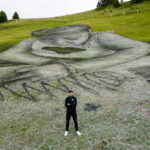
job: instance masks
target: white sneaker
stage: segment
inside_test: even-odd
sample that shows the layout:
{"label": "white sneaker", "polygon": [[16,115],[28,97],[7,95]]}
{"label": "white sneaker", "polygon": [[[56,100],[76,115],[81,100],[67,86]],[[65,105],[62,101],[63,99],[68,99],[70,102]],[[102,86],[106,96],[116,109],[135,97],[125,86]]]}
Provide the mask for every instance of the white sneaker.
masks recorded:
{"label": "white sneaker", "polygon": [[67,136],[68,135],[68,131],[65,131],[65,134],[63,135]]}
{"label": "white sneaker", "polygon": [[75,132],[80,136],[82,134],[78,131]]}

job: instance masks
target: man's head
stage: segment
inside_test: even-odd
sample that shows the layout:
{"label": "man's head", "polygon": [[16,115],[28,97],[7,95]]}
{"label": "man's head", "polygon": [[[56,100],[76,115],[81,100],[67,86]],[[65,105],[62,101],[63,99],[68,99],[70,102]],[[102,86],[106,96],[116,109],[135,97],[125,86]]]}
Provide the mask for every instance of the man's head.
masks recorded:
{"label": "man's head", "polygon": [[68,91],[69,96],[73,96],[73,91],[71,90]]}

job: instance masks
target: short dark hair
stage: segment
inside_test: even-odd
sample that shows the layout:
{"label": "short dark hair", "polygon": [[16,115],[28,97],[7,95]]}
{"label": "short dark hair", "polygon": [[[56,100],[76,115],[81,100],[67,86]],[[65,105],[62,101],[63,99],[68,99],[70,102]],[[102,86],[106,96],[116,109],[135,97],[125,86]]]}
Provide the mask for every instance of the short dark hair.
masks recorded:
{"label": "short dark hair", "polygon": [[73,92],[72,90],[69,90],[68,93]]}

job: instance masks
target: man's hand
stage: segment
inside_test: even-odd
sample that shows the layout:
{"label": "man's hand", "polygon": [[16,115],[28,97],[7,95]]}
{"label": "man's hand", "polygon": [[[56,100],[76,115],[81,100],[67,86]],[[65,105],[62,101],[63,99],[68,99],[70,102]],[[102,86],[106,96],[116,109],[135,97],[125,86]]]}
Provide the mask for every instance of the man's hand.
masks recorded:
{"label": "man's hand", "polygon": [[67,103],[67,105],[70,105],[70,103]]}

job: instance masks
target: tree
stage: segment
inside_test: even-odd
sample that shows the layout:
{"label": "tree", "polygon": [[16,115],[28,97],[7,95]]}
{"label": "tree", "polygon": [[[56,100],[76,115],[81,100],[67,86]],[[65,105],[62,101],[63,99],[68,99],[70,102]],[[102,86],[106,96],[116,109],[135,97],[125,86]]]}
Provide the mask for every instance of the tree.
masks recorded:
{"label": "tree", "polygon": [[112,4],[113,2],[113,0],[99,0],[97,4],[97,10],[103,9],[104,8],[108,5]]}
{"label": "tree", "polygon": [[5,22],[8,20],[6,13],[4,11],[0,11],[0,23]]}
{"label": "tree", "polygon": [[97,4],[97,10],[101,10],[101,9],[105,8],[106,4],[107,3],[103,0],[99,0]]}
{"label": "tree", "polygon": [[120,5],[119,1],[117,0],[113,0],[113,4],[114,8],[118,8]]}
{"label": "tree", "polygon": [[131,0],[132,3],[140,3],[144,0]]}
{"label": "tree", "polygon": [[15,19],[19,19],[19,16],[17,12],[14,12],[13,17],[11,18]]}

